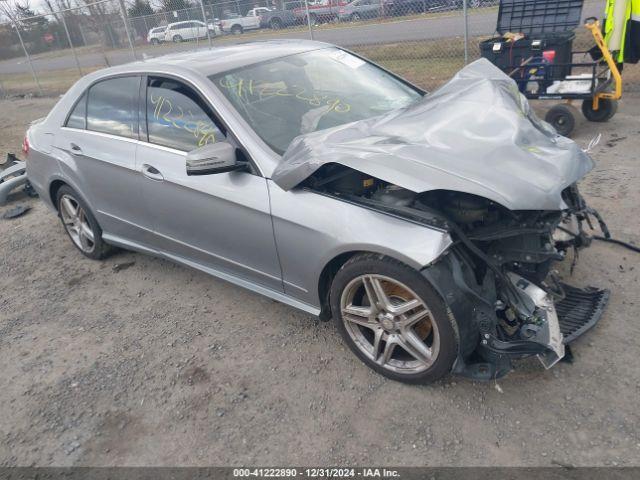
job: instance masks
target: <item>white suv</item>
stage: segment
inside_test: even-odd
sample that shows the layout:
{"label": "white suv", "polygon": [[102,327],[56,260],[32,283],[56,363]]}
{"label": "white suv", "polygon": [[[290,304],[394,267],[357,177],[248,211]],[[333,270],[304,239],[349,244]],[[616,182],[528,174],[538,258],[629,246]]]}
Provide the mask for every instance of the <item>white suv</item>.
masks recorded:
{"label": "white suv", "polygon": [[[193,39],[207,37],[207,26],[204,22],[193,20],[188,21],[183,21],[169,24],[166,29],[164,37],[164,41],[171,41],[178,43],[187,40],[191,40]],[[208,29],[209,29],[211,35],[216,35],[216,30],[214,25],[209,25]]]}
{"label": "white suv", "polygon": [[147,42],[154,45],[161,43],[165,40],[165,32],[168,26],[160,26],[162,27],[157,27],[150,29],[147,35]]}

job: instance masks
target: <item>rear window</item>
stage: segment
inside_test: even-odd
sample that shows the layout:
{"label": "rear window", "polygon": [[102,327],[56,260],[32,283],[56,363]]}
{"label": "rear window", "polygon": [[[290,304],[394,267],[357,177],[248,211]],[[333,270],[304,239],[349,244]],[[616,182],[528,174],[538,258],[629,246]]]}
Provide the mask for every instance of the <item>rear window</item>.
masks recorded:
{"label": "rear window", "polygon": [[89,90],[87,98],[87,117],[86,128],[93,131],[131,138],[137,134],[138,110],[138,103],[140,79],[136,76],[109,79],[95,84]]}
{"label": "rear window", "polygon": [[73,128],[82,129],[86,129],[86,92],[76,104],[74,108],[68,118],[65,126]]}

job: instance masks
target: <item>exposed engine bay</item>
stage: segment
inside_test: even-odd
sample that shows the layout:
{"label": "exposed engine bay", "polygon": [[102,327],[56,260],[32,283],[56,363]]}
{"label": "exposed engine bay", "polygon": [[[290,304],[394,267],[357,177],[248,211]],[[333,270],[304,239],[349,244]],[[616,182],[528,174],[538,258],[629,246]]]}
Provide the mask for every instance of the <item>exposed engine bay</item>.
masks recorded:
{"label": "exposed engine bay", "polygon": [[555,264],[570,257],[572,270],[580,249],[589,246],[591,239],[583,227],[593,228],[596,223],[607,237],[607,226],[597,212],[586,205],[574,183],[561,192],[566,208],[561,210],[510,210],[493,201],[473,194],[447,190],[436,190],[416,193],[338,164],[326,164],[300,185],[313,191],[447,232],[455,243],[445,255],[422,272],[445,300],[459,328],[460,350],[453,372],[479,379],[497,378],[511,370],[511,359],[537,355],[547,369],[569,354],[567,345],[597,322],[608,299],[608,290],[580,289],[563,284],[554,268]]}

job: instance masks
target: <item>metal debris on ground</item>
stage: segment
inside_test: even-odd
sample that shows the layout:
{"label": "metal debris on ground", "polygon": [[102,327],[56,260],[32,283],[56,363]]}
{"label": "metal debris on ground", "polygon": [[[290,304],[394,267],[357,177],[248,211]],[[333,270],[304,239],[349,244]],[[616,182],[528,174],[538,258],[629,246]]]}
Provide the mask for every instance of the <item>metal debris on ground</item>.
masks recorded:
{"label": "metal debris on ground", "polygon": [[18,205],[6,211],[2,216],[3,219],[12,219],[21,216],[31,209],[31,207],[26,205]]}
{"label": "metal debris on ground", "polygon": [[15,154],[13,153],[7,153],[6,159],[3,163],[3,165],[7,165],[10,166],[13,164],[18,162],[19,161]]}
{"label": "metal debris on ground", "polygon": [[113,272],[117,273],[119,272],[127,269],[134,265],[135,265],[135,261],[129,261],[131,262],[126,262],[118,264],[116,264],[112,267]]}

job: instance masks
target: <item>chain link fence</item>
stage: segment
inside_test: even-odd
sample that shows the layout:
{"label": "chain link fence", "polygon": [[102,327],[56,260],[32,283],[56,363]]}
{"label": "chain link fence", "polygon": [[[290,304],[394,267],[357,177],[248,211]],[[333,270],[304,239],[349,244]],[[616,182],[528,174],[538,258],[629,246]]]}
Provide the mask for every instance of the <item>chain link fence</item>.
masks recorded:
{"label": "chain link fence", "polygon": [[[168,53],[269,39],[312,39],[339,45],[361,54],[428,89],[432,89],[443,83],[465,64],[480,56],[479,43],[495,34],[499,0],[296,0],[72,0],[45,0],[38,13],[14,0],[0,0],[0,96],[53,95],[62,93],[81,76],[93,70]],[[637,66],[630,66],[623,72],[627,88],[640,88],[640,73]],[[574,49],[585,50],[594,45],[586,29],[578,27]],[[601,16],[603,1],[585,0],[583,16]]]}

